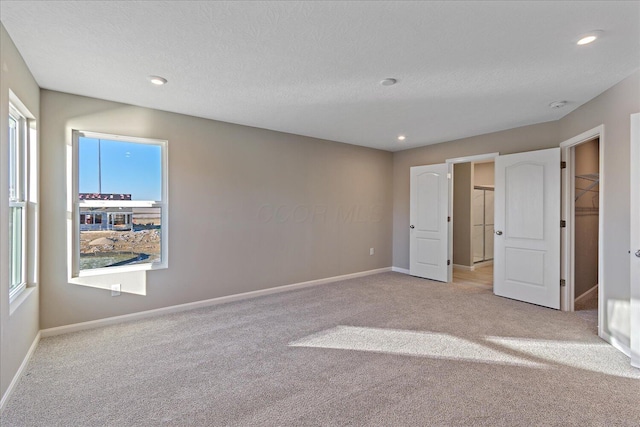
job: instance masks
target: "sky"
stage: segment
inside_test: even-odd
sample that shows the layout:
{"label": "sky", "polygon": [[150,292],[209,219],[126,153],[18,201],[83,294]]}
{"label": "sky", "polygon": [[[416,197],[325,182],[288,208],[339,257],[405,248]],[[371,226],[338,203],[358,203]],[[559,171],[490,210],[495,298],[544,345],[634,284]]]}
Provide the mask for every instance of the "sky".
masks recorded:
{"label": "sky", "polygon": [[[132,194],[132,200],[149,200],[160,201],[162,192],[161,149],[158,145],[79,137],[79,193]],[[101,175],[101,187],[99,183],[99,175]],[[100,157],[100,168],[98,161]]]}

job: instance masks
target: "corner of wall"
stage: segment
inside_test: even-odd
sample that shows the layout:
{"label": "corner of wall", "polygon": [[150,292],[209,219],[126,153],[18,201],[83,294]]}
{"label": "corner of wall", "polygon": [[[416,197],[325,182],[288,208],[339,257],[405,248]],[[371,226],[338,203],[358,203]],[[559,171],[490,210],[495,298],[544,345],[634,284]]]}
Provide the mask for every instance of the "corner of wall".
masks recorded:
{"label": "corner of wall", "polygon": [[[26,362],[39,334],[39,294],[37,273],[30,273],[30,286],[22,295],[10,304],[9,299],[9,278],[8,274],[9,252],[9,239],[2,239],[0,245],[0,284],[0,395],[4,401],[21,368]],[[20,101],[21,107],[27,110],[38,123],[40,112],[40,89],[4,26],[0,23],[0,95],[0,165],[8,164],[8,139],[9,93],[15,94]],[[29,228],[27,239],[27,250],[34,254],[37,250],[37,228]],[[8,185],[5,174],[0,174],[0,200],[8,200]],[[0,229],[9,230],[9,217],[8,209],[1,209],[0,214]],[[33,146],[36,152],[33,154],[37,160],[39,145],[37,137]],[[29,206],[33,206],[31,196],[34,196],[37,204],[37,193],[30,193]],[[36,173],[35,180],[39,179]],[[38,272],[36,267],[33,271]]]}

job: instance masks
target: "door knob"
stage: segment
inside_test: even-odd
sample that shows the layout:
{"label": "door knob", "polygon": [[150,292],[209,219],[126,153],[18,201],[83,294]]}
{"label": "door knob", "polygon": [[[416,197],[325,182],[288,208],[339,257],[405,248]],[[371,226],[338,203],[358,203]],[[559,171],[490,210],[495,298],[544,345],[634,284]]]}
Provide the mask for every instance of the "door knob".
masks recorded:
{"label": "door knob", "polygon": [[640,258],[640,249],[639,249],[635,252],[635,256]]}
{"label": "door knob", "polygon": [[413,229],[416,227],[414,225],[410,225],[410,228]]}
{"label": "door knob", "polygon": [[503,232],[499,230],[495,232],[497,236],[498,234],[499,236],[503,234]]}

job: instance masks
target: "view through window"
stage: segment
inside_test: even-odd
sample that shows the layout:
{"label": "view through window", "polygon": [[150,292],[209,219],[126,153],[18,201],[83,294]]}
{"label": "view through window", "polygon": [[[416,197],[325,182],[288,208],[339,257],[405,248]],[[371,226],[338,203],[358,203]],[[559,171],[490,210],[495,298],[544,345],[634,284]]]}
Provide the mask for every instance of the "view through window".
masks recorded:
{"label": "view through window", "polygon": [[159,264],[164,263],[163,244],[166,234],[163,222],[166,206],[163,184],[164,180],[163,160],[167,142],[78,132],[75,135],[78,159],[77,182],[77,227],[79,239],[77,271],[81,271],[141,264]]}

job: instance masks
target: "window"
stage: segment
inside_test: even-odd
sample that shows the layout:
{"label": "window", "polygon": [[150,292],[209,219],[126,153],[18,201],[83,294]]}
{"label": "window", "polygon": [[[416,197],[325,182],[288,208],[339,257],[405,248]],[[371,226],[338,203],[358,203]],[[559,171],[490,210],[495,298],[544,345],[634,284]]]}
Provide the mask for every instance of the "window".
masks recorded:
{"label": "window", "polygon": [[26,162],[27,120],[10,104],[9,123],[9,204],[10,209],[9,222],[9,273],[10,277],[9,294],[10,302],[26,287],[26,212],[27,207],[26,198]]}
{"label": "window", "polygon": [[103,273],[125,269],[145,269],[167,267],[167,142],[165,141],[74,131],[74,194],[75,220],[74,276],[80,276],[84,274]]}

